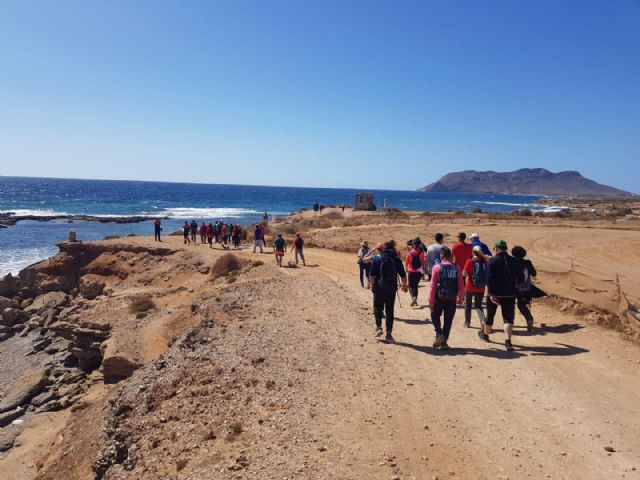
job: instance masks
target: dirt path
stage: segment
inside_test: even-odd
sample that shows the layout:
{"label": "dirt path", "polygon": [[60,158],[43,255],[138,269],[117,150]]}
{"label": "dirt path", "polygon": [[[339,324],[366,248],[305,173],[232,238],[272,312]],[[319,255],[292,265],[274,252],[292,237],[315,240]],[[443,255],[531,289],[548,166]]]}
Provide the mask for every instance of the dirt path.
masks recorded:
{"label": "dirt path", "polygon": [[[309,267],[276,269],[272,256],[238,252],[243,256],[267,263],[242,276],[226,293],[201,305],[202,310],[228,315],[203,334],[189,355],[173,351],[165,369],[144,368],[131,378],[122,397],[133,407],[132,419],[123,419],[123,429],[130,428],[140,449],[138,466],[131,471],[115,470],[104,478],[196,478],[404,479],[640,478],[640,386],[636,380],[640,365],[640,349],[611,332],[545,304],[536,304],[534,316],[547,327],[531,335],[519,326],[514,341],[516,352],[505,352],[502,333],[495,332],[489,345],[476,338],[477,318],[470,329],[462,328],[462,311],[457,314],[447,352],[432,350],[433,327],[425,321],[428,309],[410,308],[406,293],[397,309],[396,344],[385,344],[372,337],[371,293],[358,286],[355,256],[310,248],[306,253]],[[237,415],[244,419],[243,431],[234,442],[220,438],[210,441],[197,437],[198,428],[213,418],[223,431]],[[62,478],[78,460],[67,458],[42,478]],[[155,410],[134,415],[145,394],[157,391]],[[221,253],[192,247],[193,256],[208,262]],[[227,468],[230,457],[250,459],[241,472]],[[160,354],[161,328],[152,335],[149,353]],[[206,401],[194,400],[197,391],[212,390]],[[184,456],[186,466],[175,469],[177,457]],[[91,451],[82,462],[85,470],[95,451]],[[193,285],[195,296],[209,287]],[[203,381],[197,373],[219,376]],[[425,304],[426,288],[420,289],[421,304]],[[74,439],[86,445],[97,439]],[[175,239],[170,246],[183,249]],[[77,473],[66,478],[85,478]]]}

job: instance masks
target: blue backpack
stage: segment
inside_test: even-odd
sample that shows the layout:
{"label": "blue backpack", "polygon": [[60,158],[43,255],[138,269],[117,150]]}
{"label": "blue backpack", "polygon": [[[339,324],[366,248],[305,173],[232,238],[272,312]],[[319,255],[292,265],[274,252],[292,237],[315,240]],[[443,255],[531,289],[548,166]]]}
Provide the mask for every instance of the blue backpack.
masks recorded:
{"label": "blue backpack", "polygon": [[450,264],[440,264],[440,270],[439,281],[437,287],[437,291],[438,297],[444,300],[456,300],[458,293],[458,274],[456,265]]}
{"label": "blue backpack", "polygon": [[473,263],[473,272],[471,278],[471,283],[474,288],[482,288],[486,287],[487,283],[488,275],[488,271],[487,264],[480,260],[476,261],[474,258]]}

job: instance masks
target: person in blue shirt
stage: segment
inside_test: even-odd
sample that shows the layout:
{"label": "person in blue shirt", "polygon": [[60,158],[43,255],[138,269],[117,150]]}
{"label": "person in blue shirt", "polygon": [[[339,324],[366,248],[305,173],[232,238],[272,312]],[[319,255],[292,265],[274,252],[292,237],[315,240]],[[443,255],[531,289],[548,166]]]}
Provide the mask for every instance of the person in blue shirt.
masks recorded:
{"label": "person in blue shirt", "polygon": [[482,253],[486,256],[492,256],[491,250],[489,248],[486,244],[480,241],[480,239],[479,234],[475,233],[472,233],[470,237],[472,247],[478,246],[482,249]]}

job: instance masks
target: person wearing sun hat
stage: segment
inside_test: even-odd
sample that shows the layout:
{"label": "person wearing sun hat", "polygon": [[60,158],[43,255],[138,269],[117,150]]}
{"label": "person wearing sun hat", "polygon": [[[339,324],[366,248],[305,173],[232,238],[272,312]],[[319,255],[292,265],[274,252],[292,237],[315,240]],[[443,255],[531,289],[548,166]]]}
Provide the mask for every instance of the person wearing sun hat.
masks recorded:
{"label": "person wearing sun hat", "polygon": [[508,254],[507,242],[503,240],[496,240],[495,248],[496,255],[489,260],[487,272],[487,316],[483,328],[478,334],[482,340],[489,341],[489,337],[497,310],[500,305],[504,328],[506,349],[511,352],[514,348],[511,341],[515,316],[515,308],[517,293],[517,266],[514,258]]}
{"label": "person wearing sun hat", "polygon": [[366,277],[367,282],[366,284],[366,288],[369,288],[369,280],[370,264],[362,261],[369,254],[370,250],[367,240],[360,243],[360,248],[357,253],[358,258],[357,262],[359,266],[359,276],[362,289],[365,288],[364,278]]}

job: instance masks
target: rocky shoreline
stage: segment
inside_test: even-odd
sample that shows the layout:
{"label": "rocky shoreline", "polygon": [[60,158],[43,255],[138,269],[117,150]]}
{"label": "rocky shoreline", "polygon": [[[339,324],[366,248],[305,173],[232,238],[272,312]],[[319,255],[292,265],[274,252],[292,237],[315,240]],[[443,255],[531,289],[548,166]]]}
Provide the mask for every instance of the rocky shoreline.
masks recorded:
{"label": "rocky shoreline", "polygon": [[[146,216],[124,216],[108,217],[89,215],[17,215],[13,212],[0,212],[0,228],[4,228],[15,225],[18,221],[29,220],[42,222],[46,221],[63,220],[71,223],[79,221],[102,223],[116,223],[120,224],[129,223],[139,223],[151,220],[153,218]],[[169,217],[158,217],[166,220]]]}

